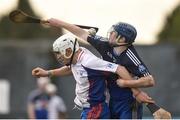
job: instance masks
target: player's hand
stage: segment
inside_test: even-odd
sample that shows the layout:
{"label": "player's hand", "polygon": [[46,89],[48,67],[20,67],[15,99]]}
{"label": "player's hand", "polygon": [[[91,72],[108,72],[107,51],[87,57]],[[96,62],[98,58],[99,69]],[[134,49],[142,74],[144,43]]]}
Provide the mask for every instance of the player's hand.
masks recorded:
{"label": "player's hand", "polygon": [[51,26],[56,27],[60,27],[60,25],[61,21],[54,18],[51,18],[47,20],[48,24]]}
{"label": "player's hand", "polygon": [[117,79],[119,80],[116,80],[116,82],[119,87],[128,87],[126,86],[125,86],[126,80],[121,79]]}
{"label": "player's hand", "polygon": [[48,77],[48,71],[38,67],[32,70],[32,75],[36,77]]}
{"label": "player's hand", "polygon": [[90,28],[88,31],[90,35],[95,36],[96,34],[96,30],[94,28]]}
{"label": "player's hand", "polygon": [[137,101],[141,103],[155,103],[155,102],[152,98],[148,96],[148,94],[142,91],[139,91],[141,92],[136,95],[134,95]]}
{"label": "player's hand", "polygon": [[49,20],[41,20],[40,23],[41,25],[47,28],[48,27],[50,27],[50,25],[48,21]]}
{"label": "player's hand", "polygon": [[172,119],[171,114],[171,113],[162,108],[160,108],[160,109],[153,113],[154,119]]}

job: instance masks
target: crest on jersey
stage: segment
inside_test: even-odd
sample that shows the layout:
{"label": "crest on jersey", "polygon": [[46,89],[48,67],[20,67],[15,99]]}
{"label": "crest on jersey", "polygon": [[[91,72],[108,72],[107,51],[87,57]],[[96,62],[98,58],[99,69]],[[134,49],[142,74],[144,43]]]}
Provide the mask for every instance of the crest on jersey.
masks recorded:
{"label": "crest on jersey", "polygon": [[146,69],[144,65],[140,64],[138,67],[139,71],[143,74],[146,73]]}
{"label": "crest on jersey", "polygon": [[85,77],[86,75],[86,71],[82,70],[81,70],[78,72],[81,77]]}

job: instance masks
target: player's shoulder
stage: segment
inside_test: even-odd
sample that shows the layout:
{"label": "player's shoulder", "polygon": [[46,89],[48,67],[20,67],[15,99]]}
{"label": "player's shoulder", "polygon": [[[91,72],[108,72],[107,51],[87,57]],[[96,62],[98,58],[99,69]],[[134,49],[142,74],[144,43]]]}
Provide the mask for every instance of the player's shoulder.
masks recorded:
{"label": "player's shoulder", "polygon": [[63,99],[59,96],[57,95],[56,95],[55,94],[54,99],[61,100]]}
{"label": "player's shoulder", "polygon": [[126,56],[130,57],[128,58],[136,59],[140,60],[140,58],[136,50],[133,45],[132,45],[128,47],[125,52]]}
{"label": "player's shoulder", "polygon": [[89,36],[87,41],[91,44],[93,45],[97,45],[95,44],[100,45],[107,45],[108,46],[109,45],[108,40],[108,38],[107,37],[103,37],[98,35],[93,35],[95,36]]}
{"label": "player's shoulder", "polygon": [[106,37],[104,37],[96,35],[95,37],[98,39],[103,42],[107,42],[108,40],[108,38]]}
{"label": "player's shoulder", "polygon": [[[82,47],[80,47],[82,51],[81,50],[80,56],[84,56],[83,57],[83,60],[86,61],[86,59],[90,59],[96,57],[93,53],[86,48]],[[81,54],[82,54],[83,55],[81,55]]]}
{"label": "player's shoulder", "polygon": [[90,51],[88,49],[81,47],[83,54],[82,55],[78,55],[80,56],[79,59],[79,60],[83,66],[87,66],[85,67],[91,66],[97,63],[97,61],[98,61],[102,58],[99,58]]}
{"label": "player's shoulder", "polygon": [[40,95],[41,94],[40,90],[36,89],[34,90],[32,90],[29,95],[30,96],[34,97]]}
{"label": "player's shoulder", "polygon": [[56,95],[51,98],[54,102],[61,102],[62,100],[62,98],[60,96]]}
{"label": "player's shoulder", "polygon": [[41,94],[40,90],[36,89],[32,91],[31,91],[29,95],[28,96],[28,100],[32,101],[33,100],[37,99]]}
{"label": "player's shoulder", "polygon": [[92,35],[88,36],[89,39],[87,40],[97,40],[102,41],[106,41],[108,40],[104,37],[97,35]]}
{"label": "player's shoulder", "polygon": [[95,37],[97,41],[98,39],[100,43],[104,45],[109,46],[108,38],[106,37],[104,37],[96,35]]}
{"label": "player's shoulder", "polygon": [[128,46],[127,50],[129,51],[136,52],[136,50],[134,46],[135,45],[132,45]]}

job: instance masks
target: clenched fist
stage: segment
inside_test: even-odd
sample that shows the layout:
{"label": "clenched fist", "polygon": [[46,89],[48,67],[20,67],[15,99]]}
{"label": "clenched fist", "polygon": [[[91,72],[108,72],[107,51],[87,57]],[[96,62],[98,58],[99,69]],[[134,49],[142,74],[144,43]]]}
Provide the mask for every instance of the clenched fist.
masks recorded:
{"label": "clenched fist", "polygon": [[171,113],[162,108],[161,108],[158,110],[154,113],[153,112],[154,119],[172,119],[171,114]]}
{"label": "clenched fist", "polygon": [[32,75],[36,77],[48,77],[48,71],[38,67],[32,70]]}

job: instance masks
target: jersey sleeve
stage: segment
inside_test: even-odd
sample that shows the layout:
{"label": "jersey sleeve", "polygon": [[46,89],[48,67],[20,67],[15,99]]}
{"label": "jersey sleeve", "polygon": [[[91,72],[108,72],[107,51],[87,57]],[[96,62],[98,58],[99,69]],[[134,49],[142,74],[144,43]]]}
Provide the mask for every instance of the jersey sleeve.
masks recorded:
{"label": "jersey sleeve", "polygon": [[140,58],[137,54],[136,51],[133,51],[129,49],[126,51],[127,60],[126,60],[128,63],[124,65],[128,70],[129,72],[138,77],[142,77],[150,75],[150,73],[148,69],[145,64],[144,64]]}
{"label": "jersey sleeve", "polygon": [[96,70],[110,72],[115,73],[117,69],[118,65],[114,63],[109,62],[101,59],[92,54],[88,54],[86,57],[86,59],[83,63],[82,65],[85,67]]}
{"label": "jersey sleeve", "polygon": [[105,51],[109,45],[106,39],[106,38],[100,36],[94,35],[96,36],[88,36],[87,40],[100,54],[104,53],[104,49]]}

